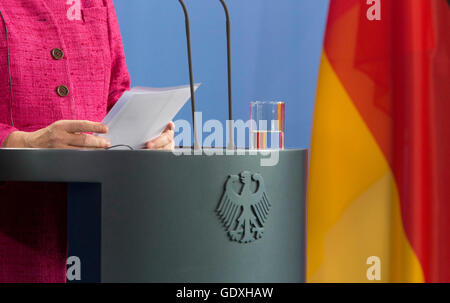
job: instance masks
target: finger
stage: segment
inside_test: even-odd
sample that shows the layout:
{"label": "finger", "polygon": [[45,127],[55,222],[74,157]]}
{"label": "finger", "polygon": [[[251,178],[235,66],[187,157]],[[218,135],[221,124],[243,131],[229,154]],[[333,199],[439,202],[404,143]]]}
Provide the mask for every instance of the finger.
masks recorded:
{"label": "finger", "polygon": [[159,149],[161,150],[165,150],[169,151],[174,150],[175,146],[174,141],[172,141],[172,142],[161,148]]}
{"label": "finger", "polygon": [[64,121],[62,125],[67,132],[72,133],[79,133],[88,132],[104,134],[108,132],[108,130],[107,126],[97,122],[85,121]]}
{"label": "finger", "polygon": [[165,131],[171,131],[175,130],[175,124],[171,121],[166,127]]}
{"label": "finger", "polygon": [[75,150],[87,149],[92,150],[104,150],[104,148],[81,147],[79,146],[64,145],[60,145],[53,148],[58,149]]}
{"label": "finger", "polygon": [[175,124],[172,122],[170,122],[166,127],[161,136],[157,138],[150,141],[152,144],[159,140],[160,140],[162,135],[167,134],[172,137],[173,140],[174,134]]}
{"label": "finger", "polygon": [[68,145],[76,147],[89,148],[109,148],[111,145],[109,141],[107,139],[87,134],[71,134],[67,142]]}
{"label": "finger", "polygon": [[147,143],[147,145],[146,145],[148,149],[159,149],[169,144],[173,141],[174,134],[175,133],[171,130],[164,132],[161,136]]}

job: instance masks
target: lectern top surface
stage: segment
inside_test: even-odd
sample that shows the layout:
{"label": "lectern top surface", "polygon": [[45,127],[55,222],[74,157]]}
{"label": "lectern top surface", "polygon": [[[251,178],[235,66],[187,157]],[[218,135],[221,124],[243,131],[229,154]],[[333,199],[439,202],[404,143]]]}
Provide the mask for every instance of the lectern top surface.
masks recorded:
{"label": "lectern top surface", "polygon": [[195,151],[191,149],[182,149],[171,151],[133,150],[67,150],[45,149],[0,149],[0,181],[85,182],[104,182],[112,178],[148,178],[158,174],[172,175],[176,173],[189,172],[193,176],[199,171],[198,167],[208,167],[210,174],[223,174],[229,167],[234,167],[238,170],[266,171],[276,169],[290,170],[299,163],[305,163],[308,154],[308,150],[295,150],[263,151],[210,149],[201,151]]}

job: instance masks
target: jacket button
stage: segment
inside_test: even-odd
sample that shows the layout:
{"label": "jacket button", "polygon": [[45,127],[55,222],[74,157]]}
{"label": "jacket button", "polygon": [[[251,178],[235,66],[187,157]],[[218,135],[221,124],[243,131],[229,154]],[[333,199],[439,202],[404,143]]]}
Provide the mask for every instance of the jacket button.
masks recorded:
{"label": "jacket button", "polygon": [[56,60],[60,60],[64,57],[64,53],[61,49],[57,48],[56,48],[51,51],[51,53],[52,57]]}
{"label": "jacket button", "polygon": [[56,90],[58,95],[61,97],[65,97],[69,94],[69,90],[67,86],[63,85],[59,85],[61,86],[58,86]]}

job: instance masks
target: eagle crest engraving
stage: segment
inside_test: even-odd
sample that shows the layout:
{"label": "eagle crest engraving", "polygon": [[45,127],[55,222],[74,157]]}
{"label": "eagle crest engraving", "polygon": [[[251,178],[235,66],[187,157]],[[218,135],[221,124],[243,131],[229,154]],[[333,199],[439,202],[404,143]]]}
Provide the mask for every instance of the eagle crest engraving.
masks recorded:
{"label": "eagle crest engraving", "polygon": [[[265,186],[264,181],[261,175],[257,173],[253,174],[247,170],[237,175],[230,175],[226,181],[224,193],[216,211],[224,226],[231,240],[242,243],[249,243],[261,238],[264,231],[264,226],[268,217],[271,205],[265,190]],[[240,188],[237,192],[234,185],[238,183],[242,183]],[[257,185],[256,190],[252,189],[254,181]]]}

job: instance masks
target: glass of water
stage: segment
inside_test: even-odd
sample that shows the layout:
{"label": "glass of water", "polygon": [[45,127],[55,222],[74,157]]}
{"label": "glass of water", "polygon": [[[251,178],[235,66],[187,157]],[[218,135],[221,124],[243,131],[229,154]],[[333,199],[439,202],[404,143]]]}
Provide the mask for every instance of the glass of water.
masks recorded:
{"label": "glass of water", "polygon": [[285,149],[285,102],[277,101],[251,101],[251,120],[252,122],[250,138],[250,149]]}

